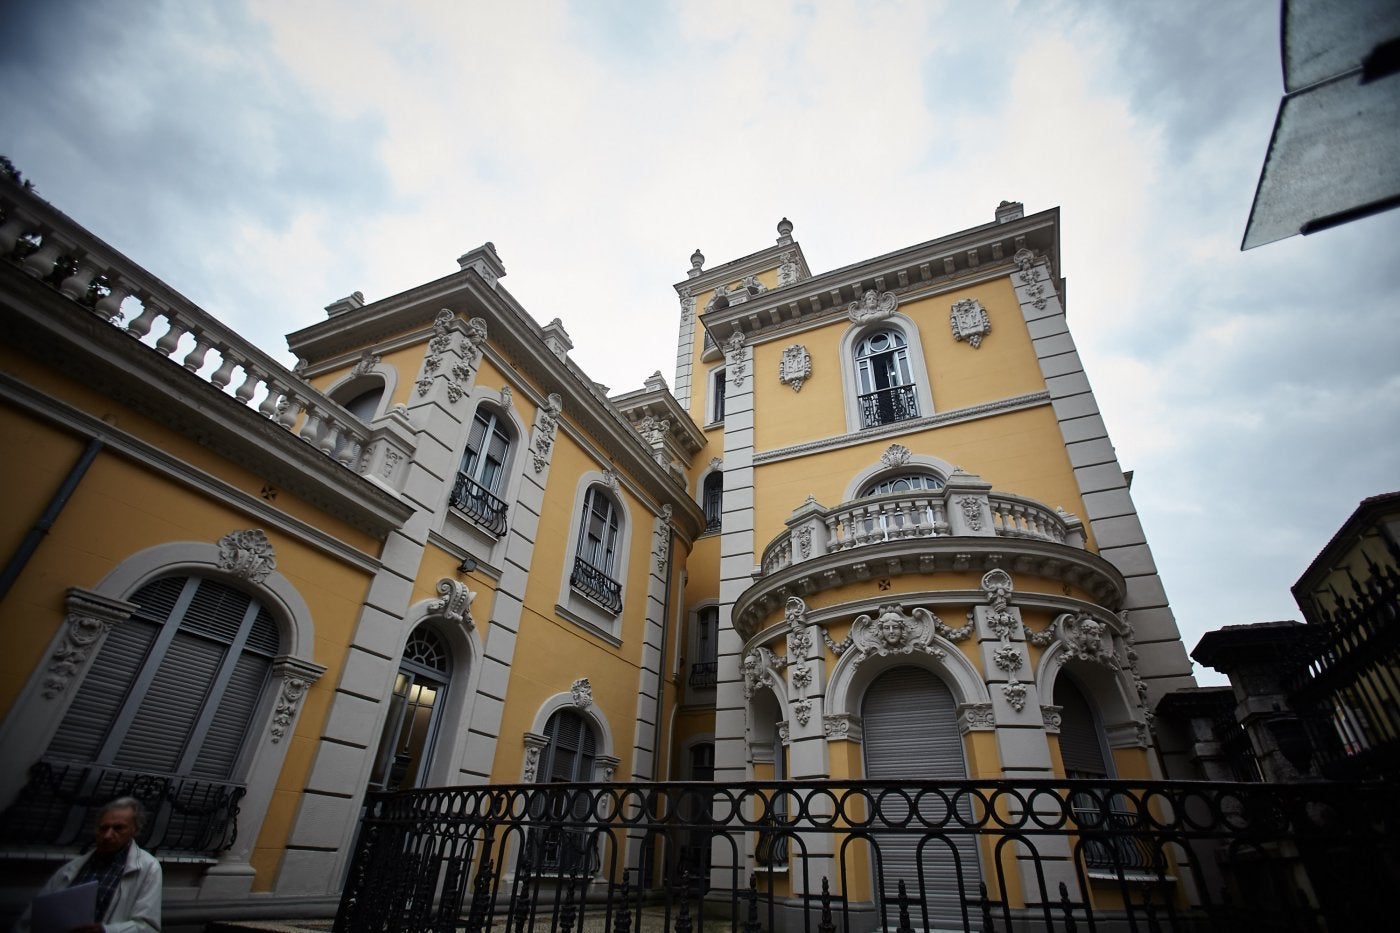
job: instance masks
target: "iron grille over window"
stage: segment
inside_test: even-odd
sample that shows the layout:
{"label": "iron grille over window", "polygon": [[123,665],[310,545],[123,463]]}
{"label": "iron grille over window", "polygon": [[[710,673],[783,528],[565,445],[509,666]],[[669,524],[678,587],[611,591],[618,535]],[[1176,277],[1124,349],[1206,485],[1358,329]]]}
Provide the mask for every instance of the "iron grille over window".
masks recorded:
{"label": "iron grille over window", "polygon": [[498,537],[505,532],[507,525],[506,521],[508,506],[484,487],[464,473],[458,473],[449,504],[467,515],[478,524]]}
{"label": "iron grille over window", "polygon": [[614,613],[620,612],[622,605],[620,584],[603,571],[579,557],[575,559],[574,567],[570,580],[571,586]]}

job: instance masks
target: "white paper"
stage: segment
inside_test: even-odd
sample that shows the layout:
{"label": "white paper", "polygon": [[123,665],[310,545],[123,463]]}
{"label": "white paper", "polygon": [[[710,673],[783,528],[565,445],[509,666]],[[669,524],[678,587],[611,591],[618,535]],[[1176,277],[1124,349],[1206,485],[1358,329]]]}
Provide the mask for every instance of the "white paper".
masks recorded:
{"label": "white paper", "polygon": [[73,928],[95,922],[98,882],[91,881],[35,897],[32,908],[31,925],[32,933],[66,933]]}

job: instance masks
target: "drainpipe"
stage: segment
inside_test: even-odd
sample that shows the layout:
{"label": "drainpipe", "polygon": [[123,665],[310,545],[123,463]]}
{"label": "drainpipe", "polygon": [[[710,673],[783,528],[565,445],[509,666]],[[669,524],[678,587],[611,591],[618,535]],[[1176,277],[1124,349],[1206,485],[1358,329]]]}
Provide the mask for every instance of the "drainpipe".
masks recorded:
{"label": "drainpipe", "polygon": [[672,583],[676,571],[675,560],[675,535],[673,531],[668,533],[667,570],[663,600],[663,627],[658,666],[655,715],[654,713],[653,762],[652,781],[659,781],[661,750],[660,743],[665,680],[667,666],[667,645],[671,623],[670,606]]}
{"label": "drainpipe", "polygon": [[0,574],[0,601],[6,596],[43,539],[55,522],[86,472],[104,445],[100,438],[92,437],[80,458],[71,470],[43,513],[26,535]]}

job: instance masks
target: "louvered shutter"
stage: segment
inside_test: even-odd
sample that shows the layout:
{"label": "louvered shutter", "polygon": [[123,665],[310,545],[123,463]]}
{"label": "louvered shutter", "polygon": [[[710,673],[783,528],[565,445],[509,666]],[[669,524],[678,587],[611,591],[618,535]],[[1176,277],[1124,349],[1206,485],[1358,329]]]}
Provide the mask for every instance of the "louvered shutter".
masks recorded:
{"label": "louvered shutter", "polygon": [[[865,695],[861,709],[866,776],[872,780],[965,781],[966,767],[955,701],[948,687],[935,674],[919,668],[900,667],[878,676]],[[975,842],[969,834],[924,838],[922,833],[907,835],[884,833],[875,835],[883,865],[882,900],[890,911],[902,879],[910,896],[925,898],[930,920],[936,926],[962,929],[961,900],[979,896],[980,871]],[[909,814],[909,805],[886,798],[881,805],[883,822],[897,822]],[[941,804],[920,804],[928,820],[941,819]],[[893,925],[896,916],[886,917]],[[962,816],[971,819],[970,810]],[[959,861],[962,881],[959,886]]]}
{"label": "louvered shutter", "polygon": [[110,628],[99,653],[85,676],[48,749],[48,757],[86,763],[96,760],[131,687],[146,660],[147,654],[157,634],[158,626],[136,616]]}
{"label": "louvered shutter", "polygon": [[1057,678],[1054,690],[1054,703],[1061,708],[1061,721],[1059,743],[1063,763],[1067,777],[1108,777],[1110,773],[1104,754],[1102,739],[1094,714],[1083,694],[1066,674]]}

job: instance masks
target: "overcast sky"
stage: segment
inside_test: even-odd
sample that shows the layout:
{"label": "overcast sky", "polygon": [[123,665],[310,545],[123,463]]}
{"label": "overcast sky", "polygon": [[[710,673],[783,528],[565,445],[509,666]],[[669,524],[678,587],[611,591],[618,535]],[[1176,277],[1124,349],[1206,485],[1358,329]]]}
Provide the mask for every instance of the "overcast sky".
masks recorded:
{"label": "overcast sky", "polygon": [[541,323],[559,316],[575,342],[574,359],[615,392],[637,388],[656,369],[672,382],[678,305],[674,291],[698,246],[713,265],[773,244],[777,220],[787,215],[815,273],[988,221],[999,200],[1023,200],[1028,213],[1060,205],[1069,321],[1125,469],[1188,649],[1210,628],[1298,616],[1288,588],[1362,497],[1400,488],[1400,211],[1244,253],[1238,249],[1281,92],[1277,3],[1264,0],[1141,2],[624,2],[412,2],[257,0],[215,3],[0,0],[0,149],[62,210],[290,365],[283,335],[324,318],[323,306],[358,289],[372,301],[457,270],[456,256],[491,239],[507,267],[506,286]]}

